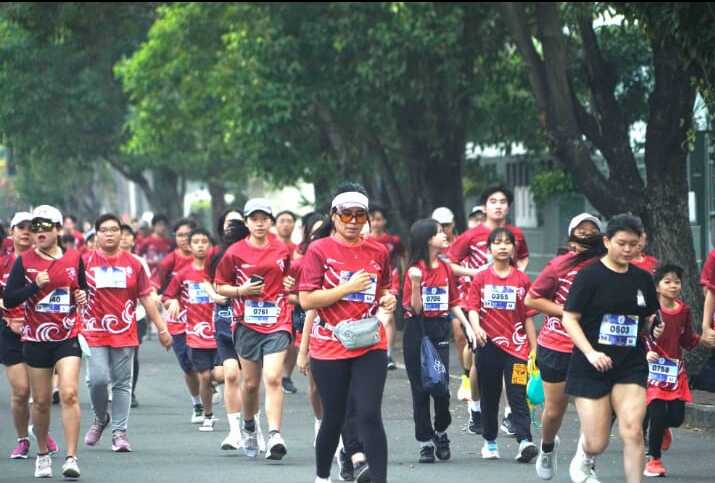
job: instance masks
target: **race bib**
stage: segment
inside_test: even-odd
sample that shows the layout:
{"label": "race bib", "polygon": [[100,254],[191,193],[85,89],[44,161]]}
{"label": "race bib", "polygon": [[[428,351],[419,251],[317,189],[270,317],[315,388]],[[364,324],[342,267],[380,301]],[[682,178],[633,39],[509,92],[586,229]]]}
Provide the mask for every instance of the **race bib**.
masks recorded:
{"label": "race bib", "polygon": [[189,303],[192,304],[206,304],[210,303],[210,299],[208,294],[203,288],[201,283],[193,282],[187,282]]}
{"label": "race bib", "polygon": [[678,377],[679,361],[677,360],[661,357],[654,363],[649,363],[649,373],[648,378],[649,382],[658,383],[676,384]]}
{"label": "race bib", "polygon": [[[377,276],[374,274],[370,274],[371,284],[367,290],[363,292],[352,293],[345,296],[342,300],[370,304],[374,303],[377,289]],[[355,272],[347,271],[340,271],[340,277],[341,283],[347,283]]]}
{"label": "race bib", "polygon": [[69,314],[71,306],[70,301],[70,289],[67,287],[62,287],[54,290],[38,302],[35,307],[35,310],[40,313],[59,314]]}
{"label": "race bib", "polygon": [[251,300],[246,300],[244,312],[244,322],[251,324],[256,324],[271,325],[276,323],[278,318],[279,310],[278,306],[271,302]]}
{"label": "race bib", "polygon": [[624,347],[636,347],[638,332],[638,316],[632,315],[624,315],[604,314],[600,327],[598,343],[605,345]]}
{"label": "race bib", "polygon": [[96,267],[94,270],[96,288],[100,289],[103,288],[127,288],[127,277],[125,268],[119,267]]}
{"label": "race bib", "polygon": [[422,296],[423,312],[441,312],[449,310],[449,300],[448,287],[444,287],[426,287],[422,288]]}
{"label": "race bib", "polygon": [[490,285],[485,285],[484,290],[484,299],[482,304],[486,309],[507,310],[516,310],[517,292],[517,287],[510,286]]}

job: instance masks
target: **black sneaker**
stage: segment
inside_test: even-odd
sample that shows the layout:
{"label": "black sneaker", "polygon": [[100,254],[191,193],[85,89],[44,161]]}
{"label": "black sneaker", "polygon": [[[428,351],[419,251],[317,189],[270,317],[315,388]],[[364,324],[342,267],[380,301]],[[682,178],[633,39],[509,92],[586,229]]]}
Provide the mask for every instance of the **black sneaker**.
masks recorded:
{"label": "black sneaker", "polygon": [[431,445],[427,446],[423,446],[420,450],[419,463],[435,463],[435,447]]}
{"label": "black sneaker", "polygon": [[467,432],[471,434],[482,435],[482,430],[481,411],[470,411],[470,417],[467,428]]}
{"label": "black sneaker", "polygon": [[371,483],[371,478],[369,472],[369,467],[367,461],[363,461],[354,464],[354,479],[359,483]]}
{"label": "black sneaker", "polygon": [[505,417],[502,421],[500,428],[501,430],[506,436],[511,437],[515,437],[516,435],[513,425],[512,421],[511,421],[510,417]]}
{"label": "black sneaker", "polygon": [[299,391],[298,390],[295,386],[291,378],[285,376],[282,380],[282,389],[284,393],[293,394],[297,393]]}
{"label": "black sneaker", "polygon": [[450,442],[446,433],[441,436],[435,435],[433,440],[435,445],[435,453],[438,459],[443,461],[451,459]]}
{"label": "black sneaker", "polygon": [[388,356],[387,369],[390,370],[396,370],[397,368],[396,364],[392,358],[391,355],[389,358]]}
{"label": "black sneaker", "polygon": [[337,460],[339,472],[339,479],[342,481],[353,481],[355,480],[353,463],[350,458],[347,454],[344,449],[341,449],[338,456]]}

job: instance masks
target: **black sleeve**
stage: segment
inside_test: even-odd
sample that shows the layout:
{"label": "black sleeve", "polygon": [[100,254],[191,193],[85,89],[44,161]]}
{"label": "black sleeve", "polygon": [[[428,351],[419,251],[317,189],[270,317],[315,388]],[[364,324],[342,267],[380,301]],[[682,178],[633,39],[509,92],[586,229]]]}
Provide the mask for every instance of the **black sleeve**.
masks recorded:
{"label": "black sleeve", "polygon": [[78,272],[78,284],[82,290],[87,290],[90,288],[89,287],[86,280],[86,276],[84,263],[82,258],[80,257],[79,261]]}
{"label": "black sleeve", "polygon": [[646,316],[649,316],[657,312],[660,308],[658,298],[654,281],[653,277],[648,274],[647,273],[648,277],[644,277],[646,286],[645,296],[646,300]]}
{"label": "black sleeve", "polygon": [[563,309],[565,311],[576,313],[583,314],[593,295],[594,291],[592,288],[592,280],[594,275],[591,270],[584,269],[577,274],[571,287]]}
{"label": "black sleeve", "polygon": [[17,257],[8,279],[4,294],[4,304],[9,309],[15,308],[33,296],[39,291],[39,287],[34,283],[28,284],[25,276],[25,272],[21,257]]}

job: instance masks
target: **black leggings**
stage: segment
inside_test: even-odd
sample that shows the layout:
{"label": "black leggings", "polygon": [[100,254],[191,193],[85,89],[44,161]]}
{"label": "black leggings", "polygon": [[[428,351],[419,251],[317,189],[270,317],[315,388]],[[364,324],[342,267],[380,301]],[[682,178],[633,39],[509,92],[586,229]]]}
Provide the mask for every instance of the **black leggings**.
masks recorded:
{"label": "black leggings", "polygon": [[676,400],[668,401],[655,399],[648,405],[647,414],[649,422],[648,443],[649,449],[648,453],[651,457],[659,459],[661,456],[661,448],[665,431],[669,428],[681,426],[684,420],[685,414],[685,402],[681,400]]}
{"label": "black leggings", "polygon": [[387,359],[386,352],[382,350],[373,350],[357,358],[334,360],[311,360],[311,368],[323,406],[324,415],[316,441],[316,455],[317,477],[329,479],[332,461],[345,420],[351,392],[354,396],[352,401],[355,407],[355,423],[370,466],[371,481],[378,483],[386,481],[387,469],[387,441],[381,414],[382,399],[387,372]]}

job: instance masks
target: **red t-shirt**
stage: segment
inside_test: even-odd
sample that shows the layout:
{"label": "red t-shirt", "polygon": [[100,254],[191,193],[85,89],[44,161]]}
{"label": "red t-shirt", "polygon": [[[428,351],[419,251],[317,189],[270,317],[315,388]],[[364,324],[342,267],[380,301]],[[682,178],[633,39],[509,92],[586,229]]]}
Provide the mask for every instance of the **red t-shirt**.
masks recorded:
{"label": "red t-shirt", "polygon": [[2,240],[2,245],[1,249],[0,256],[5,255],[10,255],[14,254],[14,242],[12,237],[8,236]]}
{"label": "red t-shirt", "polygon": [[[573,252],[569,252],[552,259],[544,268],[531,287],[529,293],[531,297],[547,299],[563,307],[568,296],[572,283],[580,270],[597,260],[597,258],[590,259],[575,265],[574,259],[579,255]],[[562,324],[560,316],[547,316],[538,337],[538,344],[543,347],[555,351],[569,353],[573,351],[573,342]]]}
{"label": "red t-shirt", "polygon": [[78,333],[80,328],[74,295],[74,291],[80,288],[79,279],[80,253],[75,250],[66,251],[62,257],[56,260],[46,260],[38,255],[34,249],[23,253],[21,257],[27,283],[33,283],[39,272],[47,271],[50,279],[49,283],[39,289],[37,293],[25,302],[25,323],[22,336],[23,342],[39,342],[62,341],[75,337]]}
{"label": "red t-shirt", "polygon": [[651,274],[654,274],[658,265],[658,260],[654,257],[645,255],[641,261],[632,261],[631,264],[648,272]]}
{"label": "red t-shirt", "polygon": [[700,283],[705,287],[711,291],[715,293],[715,250],[712,250],[709,254],[703,266],[701,274]]}
{"label": "red t-shirt", "polygon": [[153,234],[143,239],[142,238],[141,243],[137,242],[136,251],[137,254],[145,258],[150,268],[153,277],[158,268],[160,263],[172,250],[172,246],[171,241],[167,238],[157,236]]}
{"label": "red t-shirt", "polygon": [[398,296],[400,291],[400,273],[398,267],[393,267],[391,271],[391,280],[390,291],[393,295]]}
{"label": "red t-shirt", "polygon": [[[333,288],[349,280],[353,273],[362,269],[370,273],[374,283],[366,292],[351,294],[331,306],[318,309],[319,319],[333,326],[343,321],[353,321],[365,318],[376,314],[383,291],[390,288],[390,271],[389,254],[383,245],[369,239],[363,239],[356,245],[347,245],[332,237],[327,237],[311,243],[303,259],[299,291],[306,292]],[[380,325],[380,342],[368,347],[356,350],[348,350],[334,337],[331,330],[315,322],[311,335],[310,348],[310,358],[327,360],[346,359],[359,357],[372,350],[386,350],[387,346],[384,328]]]}
{"label": "red t-shirt", "polygon": [[[162,287],[167,287],[171,280],[180,271],[192,264],[193,257],[183,255],[180,250],[176,249],[163,258],[153,275],[151,279],[152,284],[158,290]],[[166,315],[167,328],[172,336],[185,333],[186,320],[183,311],[178,320],[174,320]]]}
{"label": "red t-shirt", "polygon": [[393,235],[388,233],[384,233],[378,236],[372,234],[368,235],[368,237],[382,244],[387,248],[390,258],[396,253],[400,256],[404,250],[400,237],[397,235]]}
{"label": "red t-shirt", "polygon": [[264,289],[261,296],[242,297],[235,299],[236,313],[240,317],[239,323],[261,334],[269,334],[281,331],[291,332],[291,322],[290,313],[283,284],[283,278],[288,273],[290,262],[288,251],[284,243],[277,239],[269,237],[267,246],[259,248],[251,245],[247,238],[234,244],[226,251],[217,268],[215,280],[217,285],[241,286],[255,274],[264,277]]}
{"label": "red t-shirt", "polygon": [[678,301],[678,306],[673,309],[661,308],[661,317],[665,325],[663,332],[655,341],[650,337],[645,338],[649,350],[656,352],[662,357],[667,358],[673,366],[672,371],[677,365],[677,377],[676,382],[659,379],[650,374],[648,380],[647,399],[649,404],[653,399],[693,401],[689,388],[687,374],[682,356],[682,349],[691,350],[697,346],[701,337],[693,331],[691,311],[689,306],[682,301]]}
{"label": "red t-shirt", "polygon": [[524,326],[528,314],[524,301],[530,286],[530,281],[526,274],[514,268],[510,272],[505,278],[497,275],[492,265],[476,275],[472,280],[467,307],[478,312],[481,327],[486,333],[490,340],[502,350],[513,356],[526,361],[531,350]]}
{"label": "red t-shirt", "polygon": [[[421,295],[424,318],[448,318],[450,308],[459,305],[460,301],[455,277],[449,264],[438,259],[438,268],[428,268],[421,259],[415,266],[422,271],[421,287]],[[415,316],[410,303],[412,295],[412,281],[406,271],[403,287],[402,304],[406,318],[410,318]]]}
{"label": "red t-shirt", "polygon": [[198,269],[192,264],[185,267],[174,276],[163,294],[165,299],[178,299],[182,308],[186,313],[186,323],[187,345],[192,348],[199,349],[216,349],[216,344],[214,334],[215,330],[213,319],[213,304],[208,294],[200,285],[204,282],[209,282],[210,278],[206,269]]}
{"label": "red t-shirt", "polygon": [[152,290],[148,275],[140,261],[131,253],[120,251],[116,256],[108,257],[97,249],[88,253],[83,257],[88,288],[88,301],[82,312],[83,325],[81,331],[91,348],[106,346],[116,348],[135,347],[139,345],[135,312],[137,305],[137,300],[150,294]]}
{"label": "red t-shirt", "polygon": [[[5,287],[6,287],[9,276],[16,259],[13,248],[13,252],[4,256],[0,257],[0,299],[2,299]],[[0,311],[0,315],[5,319],[21,319],[25,317],[24,304],[21,305],[12,309],[5,309]]]}

